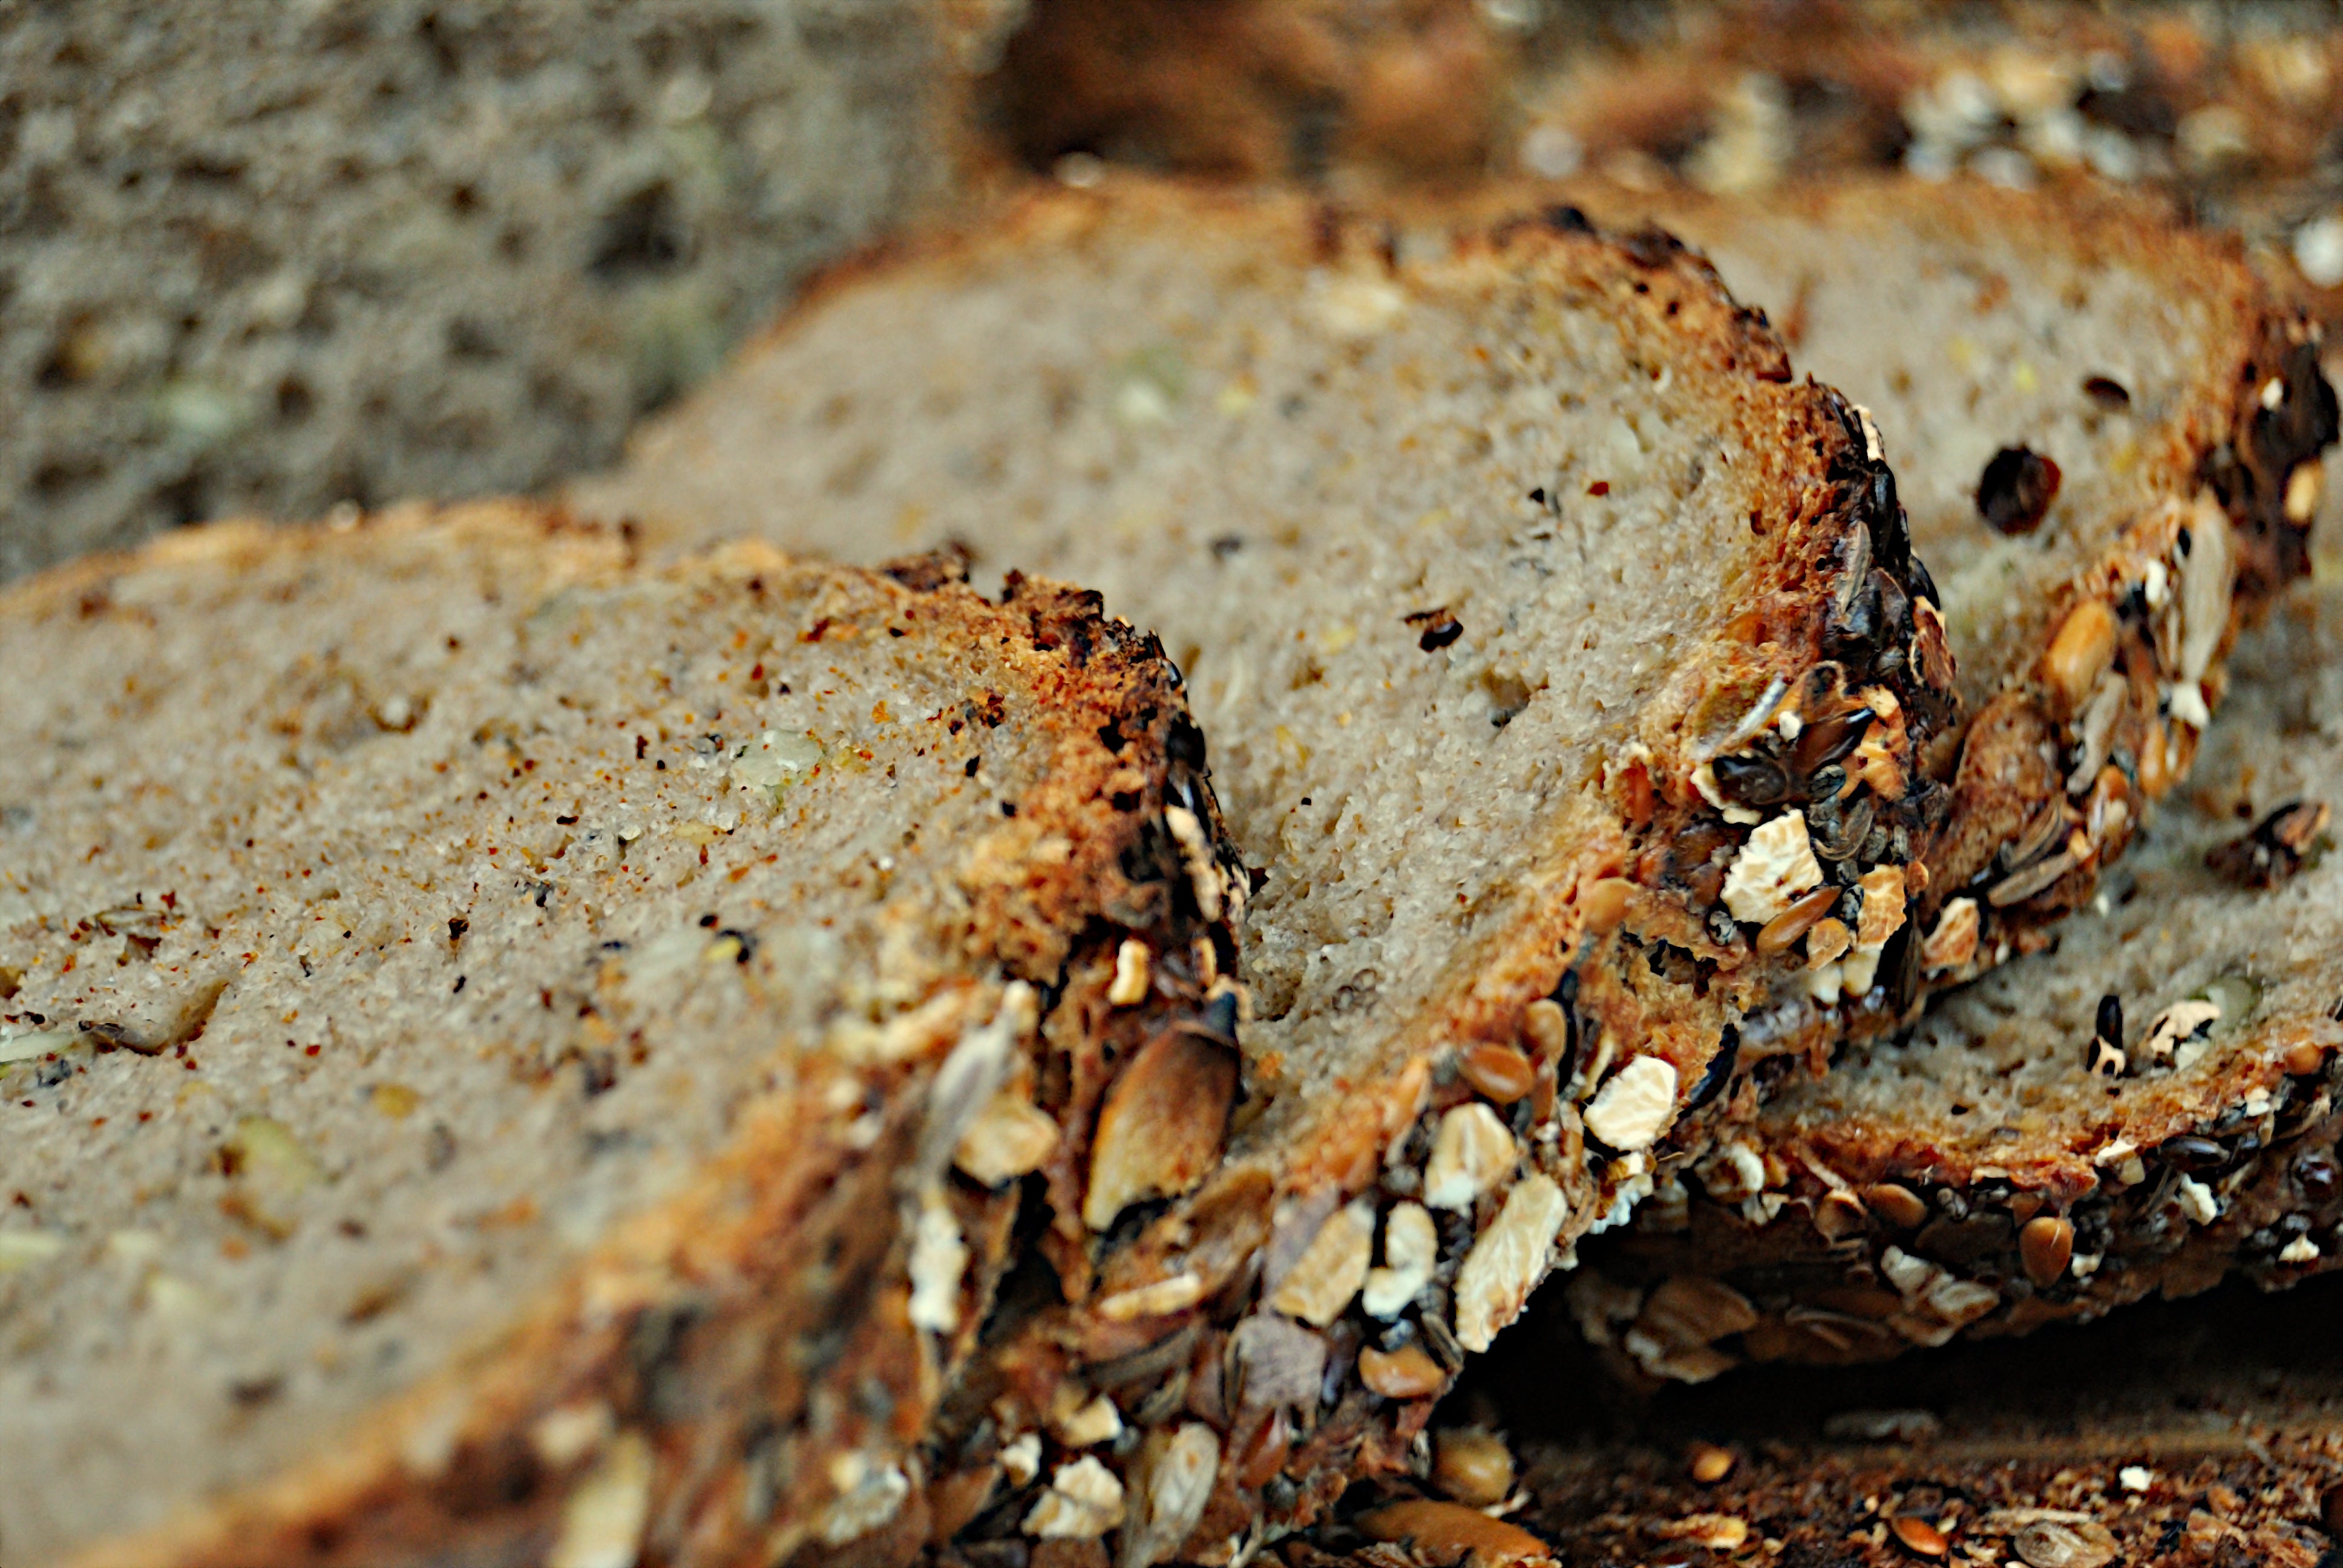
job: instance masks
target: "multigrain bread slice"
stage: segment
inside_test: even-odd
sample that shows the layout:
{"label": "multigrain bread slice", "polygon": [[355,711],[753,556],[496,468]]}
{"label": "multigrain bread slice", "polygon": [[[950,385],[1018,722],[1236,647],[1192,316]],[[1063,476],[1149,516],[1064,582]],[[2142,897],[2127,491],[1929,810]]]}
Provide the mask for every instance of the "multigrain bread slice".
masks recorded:
{"label": "multigrain bread slice", "polygon": [[2236,1271],[2274,1287],[2332,1267],[2343,1250],[2336,1048],[2343,1044],[2343,859],[2330,855],[2326,810],[2343,757],[2343,598],[2331,584],[2291,598],[2240,650],[2237,685],[2198,762],[2203,786],[2160,812],[2092,910],[2066,923],[2056,945],[1941,1001],[1909,1037],[1852,1050],[1825,1081],[1793,1086],[1698,1170],[1670,1218],[1628,1238],[1578,1289],[1580,1320],[1652,1372],[1681,1376],[1715,1372],[1739,1357],[1863,1360],[1953,1337],[2016,1332],[2154,1295],[2188,1295]]}
{"label": "multigrain bread slice", "polygon": [[1760,202],[1572,186],[1568,194],[1603,219],[1659,221],[1707,256],[1739,296],[1769,303],[1799,360],[1864,407],[1891,452],[1916,549],[1936,576],[1966,718],[1932,765],[1955,783],[1950,830],[1931,848],[1926,965],[1944,980],[1960,979],[2032,945],[2058,913],[2081,906],[2150,805],[2186,776],[2197,739],[2224,687],[2221,659],[2237,626],[2308,567],[2308,538],[2323,487],[2321,451],[2337,438],[2336,396],[2320,373],[2318,328],[2260,285],[2234,242],[2175,226],[2159,206],[2078,181],[2045,195],[1890,177],[1812,185]]}
{"label": "multigrain bread slice", "polygon": [[759,543],[651,571],[617,538],[525,508],[488,507],[291,533],[220,526],[35,578],[0,598],[0,1559],[33,1564],[681,1563],[766,1560],[898,1519],[920,1427],[972,1340],[1009,1250],[1021,1175],[1072,1158],[1067,1134],[1134,1062],[1186,1084],[1192,1101],[1151,1125],[1190,1140],[1188,1181],[1218,1145],[1235,1081],[1227,859],[1176,670],[1089,595],[1027,580],[990,603],[938,557],[877,572],[796,565]]}
{"label": "multigrain bread slice", "polygon": [[[1233,836],[1267,875],[1245,912],[1247,1121],[1212,1179],[1168,1213],[1123,1213],[1124,1176],[1054,1194],[1046,1311],[1015,1303],[938,1440],[931,1472],[980,1486],[1000,1442],[1039,1427],[1067,1462],[1102,1465],[1134,1501],[1117,1550],[1136,1567],[1175,1554],[1225,1562],[1254,1530],[1302,1520],[1361,1473],[1402,1463],[1436,1394],[1581,1235],[1632,1208],[1682,1106],[1722,1100],[1765,1055],[1816,1047],[1857,1010],[1809,986],[1795,940],[1833,905],[1843,946],[1903,988],[1906,875],[1950,794],[1916,765],[1954,708],[1940,620],[1875,440],[1835,394],[1795,380],[1777,341],[1665,236],[1604,238],[1577,217],[1483,223],[1451,212],[1403,231],[1290,198],[1112,181],[1095,191],[1038,194],[994,226],[840,280],[578,502],[664,548],[747,526],[788,547],[860,556],[960,540],[986,566],[1076,574],[1168,642],[1209,733]],[[1795,802],[1734,807],[1713,777],[1745,746],[1802,729]],[[1804,1026],[1735,1044],[1740,1020],[1788,986]],[[1085,1455],[1113,1422],[1066,1421],[1101,1393],[1149,1440]],[[1021,1497],[975,1522],[978,1534],[1049,1533]],[[1186,1468],[1157,1467],[1175,1428]]]}

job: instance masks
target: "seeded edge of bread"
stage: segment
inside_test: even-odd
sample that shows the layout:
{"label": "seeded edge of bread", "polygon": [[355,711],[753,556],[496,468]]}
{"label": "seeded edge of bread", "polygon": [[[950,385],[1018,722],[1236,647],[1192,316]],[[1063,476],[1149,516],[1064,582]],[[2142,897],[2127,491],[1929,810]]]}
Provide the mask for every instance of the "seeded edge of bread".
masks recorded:
{"label": "seeded edge of bread", "polygon": [[[1290,365],[1187,393],[1190,409],[1307,411],[1269,382],[1272,371],[1311,389],[1364,373],[1385,327],[1488,294],[1484,372],[1513,371],[1521,318],[1569,305],[1625,336],[1654,385],[1695,384],[1769,477],[1759,538],[1734,608],[1675,648],[1663,689],[1545,822],[1523,888],[1459,892],[1458,904],[1503,896],[1502,923],[1441,960],[1446,976],[1395,1025],[1359,1013],[1359,1048],[1281,1086],[1260,1020],[1246,1031],[1248,1087],[1270,1091],[1209,1181],[1166,1212],[1094,1234],[1062,1221],[1048,1250],[1067,1304],[1001,1317],[928,1467],[954,1495],[988,1496],[1006,1439],[1040,1427],[1072,1466],[1089,1442],[1062,1415],[1102,1391],[1151,1434],[1131,1458],[1108,1454],[1133,1514],[1119,1547],[1127,1568],[1177,1557],[1224,1563],[1252,1532],[1306,1522],[1360,1474],[1403,1465],[1436,1396],[1584,1232],[1621,1220],[1648,1186],[1651,1151],[1680,1107],[1751,1100],[1726,1088],[1765,1053],[1735,1046],[1734,1020],[1801,966],[1757,955],[1754,927],[1713,930],[1683,882],[1694,861],[1723,876],[1748,826],[1724,820],[1701,764],[1801,702],[1881,789],[1878,856],[1850,866],[1888,887],[1862,938],[1891,991],[1917,973],[1900,895],[1905,866],[1936,830],[1950,793],[1916,766],[1955,708],[1941,623],[1875,441],[1857,412],[1826,387],[1795,382],[1778,341],[1674,240],[1655,232],[1608,238],[1574,215],[1493,221],[1460,215],[1399,247],[1388,224],[1295,197],[1182,188],[1114,176],[1098,190],[1036,194],[987,231],[931,238],[821,287],[728,376],[639,442],[630,468],[575,493],[586,512],[635,522],[655,549],[746,524],[791,548],[870,548],[822,485],[849,488],[864,515],[898,516],[897,548],[931,538],[940,508],[983,565],[1081,573],[1165,635],[1200,691],[1227,689],[1211,654],[1239,637],[1289,642],[1287,609],[1239,578],[1212,596],[1218,628],[1171,626],[1135,604],[1151,588],[1113,558],[1112,535],[1019,533],[1021,507],[1049,502],[983,492],[976,513],[922,417],[1008,403],[1024,381],[1071,383],[1018,439],[1029,462],[1104,388],[1123,425],[1151,437],[1166,392],[1145,353],[1084,344],[1121,367],[922,365],[899,387],[845,387],[881,334],[925,350],[975,286],[1011,287],[1053,266],[1046,297],[986,307],[1003,323],[1065,312],[1067,257],[1152,245],[1198,268],[1230,266],[1206,316],[1249,292],[1304,337]],[[1383,1209],[1424,1221],[1423,1309],[1393,1323],[1359,1305]],[[1263,788],[1229,738],[1232,709],[1200,700],[1238,846],[1272,878],[1247,914],[1253,978],[1279,869],[1242,824]],[[1550,493],[1524,474],[1462,498],[1460,528],[1514,516],[1523,535],[1612,488],[1582,474]],[[1589,1145],[1633,1054],[1667,1068],[1665,1097],[1627,1148]],[[1484,1129],[1512,1152],[1476,1183],[1437,1237],[1417,1196]],[[1047,1485],[1031,1480],[969,1521],[970,1540],[1028,1530]],[[1409,622],[1403,648],[1373,644],[1396,682],[1446,654],[1456,631]],[[1403,452],[1445,434],[1430,388],[1378,437]],[[870,426],[874,444],[840,467],[818,462],[800,432]],[[861,322],[827,372],[799,363],[835,316]],[[1812,1050],[1836,1032],[1830,1006],[1801,999],[1811,1026],[1775,1049]],[[1160,1462],[1170,1427],[1184,1419],[1211,1463]],[[1272,545],[1258,532],[1228,556],[1193,537],[1195,562],[1247,561]],[[1333,558],[1298,519],[1287,551],[1297,564]],[[1256,728],[1279,693],[1268,677],[1246,691]],[[1386,1275],[1410,1271],[1385,1223]],[[1298,461],[1328,437],[1282,437]],[[1233,526],[1212,512],[1163,528]],[[1167,263],[1164,292],[1197,286]],[[1611,384],[1563,389],[1602,402]],[[1446,474],[1428,450],[1410,472]]]}
{"label": "seeded edge of bread", "polygon": [[[802,1539],[853,1533],[898,1511],[923,1417],[968,1351],[1009,1252],[1023,1173],[1061,1157],[1051,1117],[1080,1118],[1131,1060],[1175,1057],[1204,1081],[1234,1075],[1228,913],[1244,879],[1226,848],[1175,672],[1151,639],[1100,615],[1094,596],[1036,581],[1015,582],[997,605],[970,591],[949,556],[903,561],[884,573],[799,565],[754,542],[651,572],[617,536],[531,507],[400,510],[341,529],[204,528],[33,578],[0,597],[0,616],[43,668],[32,727],[65,739],[100,714],[116,740],[156,705],[218,700],[137,667],[119,689],[80,690],[106,661],[76,656],[108,639],[135,646],[175,589],[266,628],[274,606],[323,592],[328,614],[430,619],[422,600],[478,594],[499,618],[556,639],[604,593],[688,600],[710,625],[745,617],[710,689],[750,708],[790,690],[783,675],[851,658],[857,632],[937,639],[936,669],[996,658],[1031,687],[917,716],[874,711],[865,728],[913,720],[958,754],[1015,713],[1043,763],[979,840],[951,845],[941,900],[880,934],[880,971],[808,1040],[776,1012],[782,1066],[725,1116],[717,1152],[630,1213],[445,1364],[273,1474],[182,1505],[166,1524],[66,1552],[83,1568],[225,1563],[724,1562],[785,1555]],[[201,970],[207,938],[185,905],[54,910],[29,855],[5,878],[8,1116],[36,1116],[126,1070],[208,1085],[239,1006],[233,978],[169,1019],[170,996],[108,1011],[109,964],[74,980],[75,943],[127,930],[121,974]],[[349,668],[328,645],[297,651],[284,707],[224,713],[218,810],[186,826],[195,842],[267,819],[272,798],[331,804],[338,748],[439,746],[431,709],[461,694],[407,666]],[[646,735],[598,765],[653,800],[593,869],[711,863],[736,887],[769,860],[726,854],[733,827],[662,819],[702,779],[785,799],[773,777],[730,774],[661,727],[654,773]],[[681,969],[758,984],[758,928],[694,932]],[[206,775],[135,754],[89,788],[135,807]],[[547,1092],[598,1095],[635,1070],[574,1048],[548,1069]],[[243,1178],[292,1159],[283,1139],[226,1157],[222,1213],[256,1218]],[[11,1228],[10,1267],[65,1266],[92,1239],[40,1233]],[[76,784],[70,746],[20,751],[6,772]],[[168,842],[116,848],[122,876],[168,886]],[[45,799],[12,802],[11,826],[79,832]],[[535,907],[581,893],[548,846]],[[300,1245],[291,1220],[226,1229],[261,1247]],[[491,922],[473,915],[412,940],[479,944]],[[482,673],[472,683],[531,685],[554,656]],[[607,985],[578,1004],[577,1030],[624,1013]],[[652,956],[603,944],[603,980]],[[514,747],[513,790],[551,787]],[[420,804],[342,801],[357,819]],[[832,770],[871,780],[870,746]],[[450,874],[504,882],[493,858]],[[793,611],[751,644],[769,602]],[[761,644],[774,670],[738,668]],[[608,699],[589,678],[578,702]]]}
{"label": "seeded edge of bread", "polygon": [[[1914,544],[1940,582],[1965,711],[1929,763],[1956,790],[1946,832],[1931,848],[1929,892],[1916,905],[1931,985],[1955,984],[2041,943],[2054,922],[2085,903],[2152,804],[2186,779],[2199,733],[2225,689],[2222,660],[2237,632],[2309,567],[2308,535],[2323,493],[2323,451],[2337,439],[2336,396],[2319,368],[2320,328],[2259,283],[2233,240],[2177,226],[2165,205],[2080,179],[2040,193],[1891,176],[1810,181],[1765,201],[1574,183],[1550,189],[1609,222],[1657,222],[1715,260],[1742,296],[1774,301],[1795,353],[1826,331],[1832,283],[1816,277],[1808,246],[1976,293],[1975,320],[2017,315],[2009,277],[2032,248],[2058,258],[2077,311],[2090,290],[2148,285],[2205,339],[2146,409],[2091,410],[2085,383],[2113,367],[2061,347],[2059,312],[2034,309],[2018,327],[2035,359],[1992,367],[1984,379],[2020,382],[1993,415],[2002,442],[2038,446],[2088,486],[2063,485],[2046,518],[2024,538],[1998,538],[1974,503],[1991,443],[1963,456],[1905,376],[1927,377],[1929,357],[1965,347],[1909,323],[1909,373],[1862,330],[1837,333],[1811,367],[1877,416],[1913,520]],[[1523,204],[1532,186],[1484,198],[1493,206]]]}
{"label": "seeded edge of bread", "polygon": [[2343,877],[2323,809],[2343,756],[2343,592],[2305,584],[2240,648],[2237,690],[2207,738],[2200,788],[2160,813],[2097,910],[2076,915],[2060,943],[1945,999],[1909,1038],[1852,1052],[1825,1083],[1787,1090],[1738,1142],[1709,1158],[1664,1219],[1659,1211],[1574,1284],[1573,1307],[1587,1331],[1654,1375],[1704,1378],[1742,1359],[1841,1362],[2094,1317],[2147,1296],[2186,1297],[2237,1273],[2272,1290],[2333,1268],[2343,1251],[2338,1078],[2343,1078],[2343,975],[2336,972]]}

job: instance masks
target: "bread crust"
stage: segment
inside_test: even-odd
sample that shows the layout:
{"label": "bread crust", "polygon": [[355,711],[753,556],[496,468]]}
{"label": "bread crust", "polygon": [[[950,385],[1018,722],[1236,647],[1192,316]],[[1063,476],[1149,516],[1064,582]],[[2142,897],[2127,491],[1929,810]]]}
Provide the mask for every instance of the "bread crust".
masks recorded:
{"label": "bread crust", "polygon": [[[742,1107],[732,1140],[677,1195],[628,1220],[497,1336],[379,1410],[318,1457],[139,1536],[96,1543],[70,1560],[87,1567],[571,1561],[581,1496],[614,1484],[642,1491],[642,1560],[682,1563],[770,1560],[839,1516],[842,1455],[863,1454],[874,1477],[905,1460],[960,1359],[1009,1254],[1020,1189],[946,1174],[946,1201],[978,1257],[962,1289],[961,1331],[940,1337],[913,1325],[910,1226],[892,1224],[934,1127],[928,1102],[943,1051],[934,1049],[876,1068],[815,1051],[784,1087]],[[1242,894],[1199,904],[1209,883],[1242,889],[1175,672],[1153,639],[1101,614],[1095,595],[1037,580],[1015,580],[997,604],[970,590],[959,560],[930,557],[876,572],[801,566],[759,544],[661,568],[659,578],[713,601],[761,598],[769,578],[823,573],[840,623],[851,618],[941,641],[981,640],[1005,649],[1051,726],[1051,767],[1013,805],[1015,831],[962,869],[958,970],[930,996],[970,1030],[1015,1003],[1004,982],[1029,982],[1048,1000],[1023,1051],[1063,1055],[1083,1092],[1040,1091],[1042,1112],[1074,1126],[1146,1040],[1163,1030],[1217,1024],[1227,1007],[1209,993],[1235,957],[1229,921]],[[420,507],[335,529],[272,531],[237,524],[190,531],[131,555],[83,560],[0,594],[0,617],[30,622],[112,614],[109,582],[200,559],[232,562],[399,549],[404,558],[481,552],[527,568],[519,581],[620,581],[636,573],[629,539],[532,507],[486,505],[437,511]],[[1146,995],[1107,1003],[1119,954],[1134,941],[1152,955]],[[841,1088],[883,1105],[879,1125],[850,1132],[837,1110]],[[586,1412],[595,1441],[547,1444],[545,1422]],[[850,1324],[846,1344],[813,1353],[816,1339]],[[1190,842],[1166,824],[1184,811]]]}
{"label": "bread crust", "polygon": [[[2271,1290],[2334,1269],[2343,1176],[2335,1164],[2343,1012],[2325,933],[2334,910],[2332,870],[2301,857],[2243,868],[2236,846],[2274,843],[2288,820],[2316,842],[2335,747],[2328,727],[2336,596],[2307,587],[2280,607],[2247,651],[2232,719],[2214,735],[2213,780],[2160,820],[2158,857],[2061,952],[2001,977],[1877,1060],[1851,1060],[1816,1099],[1784,1102],[1735,1136],[1745,1144],[1697,1170],[1669,1234],[1636,1234],[1597,1261],[1577,1299],[1592,1332],[1622,1346],[1664,1281],[1726,1304],[1679,1345],[1647,1339],[1634,1359],[1656,1375],[1709,1375],[1738,1359],[1829,1362],[1881,1360],[1914,1344],[2023,1333],[2047,1323],[2087,1321],[2138,1300],[2192,1295],[2236,1275]],[[2229,792],[2248,798],[2259,788],[2306,793],[2240,837]]]}

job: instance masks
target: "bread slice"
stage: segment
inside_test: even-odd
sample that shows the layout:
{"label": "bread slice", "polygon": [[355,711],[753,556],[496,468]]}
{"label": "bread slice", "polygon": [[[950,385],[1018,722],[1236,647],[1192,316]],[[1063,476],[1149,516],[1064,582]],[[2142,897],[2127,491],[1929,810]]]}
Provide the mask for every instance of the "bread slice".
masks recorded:
{"label": "bread slice", "polygon": [[2197,737],[2222,692],[2221,658],[2237,624],[2308,568],[2308,537],[2323,486],[2320,452],[2337,438],[2336,397],[2320,374],[2318,330],[2260,286],[2233,242],[2173,226],[2157,206],[2080,184],[2042,195],[1892,177],[1811,185],[1764,202],[1571,187],[1590,211],[1613,221],[1660,221],[1708,256],[1739,295],[1771,303],[1799,360],[1865,407],[1893,457],[1916,548],[1937,578],[1967,720],[1959,739],[1951,829],[1930,850],[1930,968],[1956,980],[2037,941],[2050,919],[2083,904],[2147,808],[2186,775]]}
{"label": "bread slice", "polygon": [[926,1522],[904,1508],[911,1442],[974,1335],[1007,1250],[1021,1173],[1061,1164],[1128,1070],[1184,1075],[1194,1102],[1162,1122],[1197,1144],[1163,1182],[1192,1181],[1221,1140],[1233,1083],[1227,857],[1175,670],[1088,595],[1027,580],[989,603],[934,558],[879,573],[797,565],[755,543],[652,572],[617,537],[521,508],[488,507],[310,531],[210,528],[33,578],[0,596],[0,1555],[12,1565],[729,1562]]}
{"label": "bread slice", "polygon": [[2154,1295],[2185,1296],[2236,1271],[2274,1287],[2329,1268],[2343,1251],[2337,1049],[2343,1040],[2343,859],[2331,855],[2325,809],[2343,753],[2343,592],[2329,585],[2291,599],[2240,651],[2237,686],[2198,763],[2202,787],[2160,813],[2090,911],[2066,924],[2056,945],[1941,1001],[1910,1037],[1853,1050],[1825,1081],[1787,1088],[1750,1131],[1698,1166],[1671,1219],[1631,1238],[1580,1289],[1581,1317],[1649,1370],[1678,1376],[1713,1372],[1740,1357],[1863,1360],[1953,1337],[2016,1332]]}
{"label": "bread slice", "polygon": [[[1290,1524],[1363,1473],[1398,1462],[1461,1355],[1481,1350],[1578,1236],[1629,1211],[1682,1106],[1721,1100],[1737,1071],[1827,1038],[1864,1005],[1809,989],[1796,943],[1822,872],[1797,810],[1736,806],[1713,777],[1759,739],[1799,759],[1801,798],[1827,768],[1859,778],[1825,838],[1834,884],[1866,888],[1863,960],[1900,953],[1905,872],[1948,798],[1916,763],[1953,711],[1940,622],[1874,438],[1834,393],[1794,379],[1779,344],[1665,236],[1602,238],[1574,213],[1532,221],[1352,219],[1297,197],[1191,191],[1117,179],[1092,192],[1037,195],[989,231],[949,240],[828,289],[578,501],[665,548],[747,526],[788,547],[862,557],[956,539],[984,565],[1075,574],[1173,649],[1212,744],[1232,834],[1267,876],[1245,911],[1247,1123],[1199,1194],[1160,1217],[1062,1193],[1048,1246],[1063,1304],[1001,1321],[935,1465],[980,1473],[999,1430],[1044,1427],[1100,1392],[1151,1430],[1198,1420],[1218,1467],[1121,1537],[1126,1562],[1227,1557],[1255,1523]],[[1805,1020],[1757,1042],[1735,1029],[1770,998]],[[1105,1461],[1142,1492],[1152,1449]],[[978,1527],[1014,1534],[1031,1515],[1011,1509]]]}

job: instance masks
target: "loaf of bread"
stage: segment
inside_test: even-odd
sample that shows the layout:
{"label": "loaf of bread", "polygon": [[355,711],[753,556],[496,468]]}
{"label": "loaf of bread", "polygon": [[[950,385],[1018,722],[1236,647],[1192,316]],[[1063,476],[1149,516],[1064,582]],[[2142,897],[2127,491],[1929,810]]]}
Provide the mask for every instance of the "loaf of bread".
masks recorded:
{"label": "loaf of bread", "polygon": [[1910,1037],[1855,1050],[1826,1081],[1795,1085],[1693,1171],[1674,1208],[1647,1205],[1636,1233],[1587,1271],[1574,1299],[1582,1322],[1654,1374],[1702,1377],[1744,1357],[1845,1361],[2084,1317],[2145,1297],[2189,1295],[2237,1271],[2273,1286],[2331,1267],[2343,1250],[2336,1052],[2343,1043],[2343,862],[2329,854],[2328,807],[2343,753],[2343,596],[2330,586],[2289,598],[2242,648],[2236,691],[2208,736],[2197,789],[2168,803],[2091,909],[2067,922],[2056,945],[1943,1000]]}
{"label": "loaf of bread", "polygon": [[1219,1148],[1236,1088],[1230,922],[1246,886],[1224,844],[1176,674],[1152,640],[1100,615],[1094,597],[1028,580],[988,602],[937,557],[876,572],[796,565],[758,543],[652,571],[617,536],[518,508],[488,507],[314,530],[207,528],[26,580],[0,598],[0,1562],[116,1564],[740,1563],[894,1528],[923,1539],[913,1443],[988,1311],[1027,1172],[1059,1171],[1131,1072],[1186,1097],[1142,1123],[1177,1146],[1156,1191],[1193,1183]]}
{"label": "loaf of bread", "polygon": [[[1110,608],[1159,630],[1188,675],[1234,838],[1266,877],[1244,915],[1246,1088],[1261,1103],[1199,1194],[1158,1218],[1084,1191],[1060,1191],[1047,1248],[1064,1304],[1001,1318],[934,1465],[950,1476],[990,1473],[996,1427],[1047,1429],[1072,1463],[1097,1427],[1059,1419],[1100,1395],[1159,1436],[1194,1422],[1218,1469],[1119,1537],[1132,1568],[1174,1554],[1223,1562],[1252,1530],[1302,1520],[1357,1474],[1398,1463],[1462,1355],[1482,1350],[1576,1238],[1630,1211],[1683,1106],[1717,1101],[1765,1057],[1830,1039],[1872,986],[1813,986],[1798,940],[1827,912],[1857,962],[1901,977],[1906,867],[1950,799],[1919,760],[1955,709],[1941,622],[1872,432],[1834,393],[1795,380],[1779,343],[1664,235],[1604,239],[1576,215],[1486,222],[1455,211],[1352,219],[1299,198],[1198,192],[1115,178],[1097,191],[1037,196],[993,227],[840,280],[578,500],[663,548],[749,527],[785,547],[861,556],[958,540],[989,570],[1020,566],[1098,585]],[[1756,809],[1735,802],[1725,776],[1756,743],[1798,771]],[[1154,1446],[1096,1456],[1132,1496],[1151,1496]],[[1771,1000],[1797,1009],[1804,1025],[1754,1043],[1735,1025]],[[1031,1531],[1031,1503],[978,1520],[979,1536]]]}

